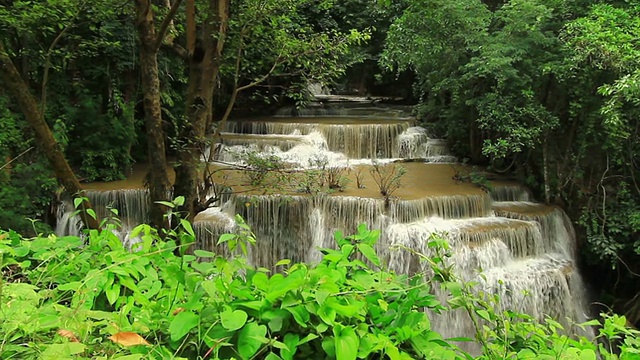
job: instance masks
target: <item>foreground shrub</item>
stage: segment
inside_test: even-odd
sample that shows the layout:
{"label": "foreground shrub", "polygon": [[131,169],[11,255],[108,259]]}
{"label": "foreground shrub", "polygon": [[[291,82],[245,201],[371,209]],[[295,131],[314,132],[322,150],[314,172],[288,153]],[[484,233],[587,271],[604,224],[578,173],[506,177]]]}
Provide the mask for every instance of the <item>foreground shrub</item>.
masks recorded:
{"label": "foreground shrub", "polygon": [[343,359],[368,358],[460,358],[463,354],[431,330],[429,321],[423,309],[428,308],[438,311],[443,308],[422,279],[397,275],[380,269],[374,270],[357,258],[365,258],[377,268],[381,264],[372,248],[379,234],[361,226],[357,235],[347,237],[337,234],[338,250],[325,249],[323,260],[315,266],[281,261],[272,269],[255,268],[247,264],[241,250],[253,238],[246,225],[240,223],[243,233],[221,236],[240,256],[225,258],[208,251],[196,250],[191,254],[176,255],[176,236],[182,244],[194,241],[193,231],[187,222],[182,222],[180,230],[163,241],[149,226],[141,225],[133,233],[142,240],[129,252],[111,231],[91,231],[84,241],[76,237],[23,239],[16,233],[3,233],[0,248],[4,278],[0,331],[6,340],[0,344],[0,358],[62,358],[71,356],[97,358],[171,358],[304,359],[321,357]]}
{"label": "foreground shrub", "polygon": [[[52,236],[26,239],[13,232],[0,234],[0,358],[5,359],[293,359],[469,359],[473,357],[452,344],[453,339],[444,339],[431,329],[428,315],[454,308],[465,309],[478,326],[474,341],[482,347],[479,358],[566,359],[635,359],[639,348],[636,332],[625,327],[623,317],[607,317],[599,335],[608,342],[592,342],[584,338],[571,338],[563,334],[559,324],[551,320],[541,324],[526,315],[493,311],[493,302],[473,294],[471,285],[458,283],[446,264],[447,244],[437,238],[429,245],[440,249],[436,257],[423,259],[431,264],[437,282],[425,281],[423,276],[410,277],[385,271],[373,248],[380,232],[361,226],[353,237],[336,233],[337,249],[323,249],[323,259],[318,265],[294,264],[284,259],[270,269],[256,268],[245,262],[247,246],[256,241],[248,226],[238,218],[238,233],[222,235],[220,239],[236,256],[224,257],[202,249],[187,253],[187,244],[193,243],[195,236],[190,224],[184,221],[163,239],[149,226],[141,225],[130,235],[141,240],[131,249],[126,249],[110,229],[89,232],[85,238]],[[432,284],[447,289],[451,295],[448,304],[441,304],[433,294]]]}

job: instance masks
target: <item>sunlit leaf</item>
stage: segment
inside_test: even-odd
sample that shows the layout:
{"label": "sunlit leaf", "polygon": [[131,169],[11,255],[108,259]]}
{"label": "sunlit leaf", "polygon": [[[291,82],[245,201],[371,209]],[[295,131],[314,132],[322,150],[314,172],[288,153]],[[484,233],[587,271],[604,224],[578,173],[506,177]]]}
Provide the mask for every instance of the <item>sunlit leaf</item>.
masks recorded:
{"label": "sunlit leaf", "polygon": [[119,332],[109,337],[109,340],[126,347],[140,345],[151,345],[143,337],[136,333],[132,332]]}
{"label": "sunlit leaf", "polygon": [[357,335],[354,330],[350,327],[345,327],[338,325],[333,329],[335,340],[335,352],[337,360],[355,360],[357,357],[359,345],[359,339]]}
{"label": "sunlit leaf", "polygon": [[238,350],[243,359],[250,359],[260,348],[264,344],[268,342],[265,336],[267,332],[266,326],[252,322],[246,324],[239,333],[238,340]]}
{"label": "sunlit leaf", "polygon": [[248,318],[247,313],[241,310],[236,310],[232,311],[229,309],[220,314],[222,326],[226,329],[232,331],[242,328],[245,324]]}
{"label": "sunlit leaf", "polygon": [[57,332],[60,336],[68,338],[71,342],[79,342],[79,341],[73,332],[69,330],[63,329],[61,329]]}

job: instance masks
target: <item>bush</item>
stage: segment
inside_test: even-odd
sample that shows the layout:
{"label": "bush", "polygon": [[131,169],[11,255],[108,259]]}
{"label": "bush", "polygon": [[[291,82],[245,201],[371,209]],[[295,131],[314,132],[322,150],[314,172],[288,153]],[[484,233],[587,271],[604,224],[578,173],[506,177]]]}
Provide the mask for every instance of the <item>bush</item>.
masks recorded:
{"label": "bush", "polygon": [[[383,269],[373,248],[379,234],[361,225],[353,237],[336,233],[337,249],[323,249],[323,260],[315,266],[282,260],[269,269],[251,267],[245,260],[247,245],[256,242],[248,226],[238,218],[238,233],[221,235],[219,244],[226,244],[235,256],[223,257],[209,251],[197,250],[187,255],[187,246],[196,239],[191,225],[184,220],[163,239],[148,224],[137,227],[130,236],[141,240],[130,249],[125,248],[107,224],[104,231],[90,231],[84,240],[76,237],[44,237],[25,239],[15,232],[0,233],[0,332],[4,341],[0,342],[0,358],[40,359],[81,358],[104,359],[231,359],[301,359],[316,358],[339,359],[467,359],[472,358],[431,329],[425,308],[437,312],[448,309],[433,294],[431,281],[392,273]],[[612,360],[614,348],[559,334],[557,322],[539,324],[525,316],[496,314],[488,302],[472,294],[469,286],[457,283],[445,265],[446,243],[436,238],[429,246],[442,248],[440,256],[423,259],[431,264],[436,280],[452,293],[451,306],[467,309],[479,325],[475,340],[483,345],[483,358],[556,358],[595,359],[596,354]],[[623,359],[638,350],[637,332],[624,327],[624,317],[611,317],[606,319],[600,335],[606,339],[621,340],[616,350]]]}

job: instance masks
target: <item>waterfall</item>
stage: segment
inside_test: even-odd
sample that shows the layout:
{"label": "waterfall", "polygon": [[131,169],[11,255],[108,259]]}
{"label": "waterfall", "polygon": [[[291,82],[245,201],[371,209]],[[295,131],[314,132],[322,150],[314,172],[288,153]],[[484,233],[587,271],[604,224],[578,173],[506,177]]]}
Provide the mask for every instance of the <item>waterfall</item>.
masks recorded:
{"label": "waterfall", "polygon": [[[119,190],[108,190],[104,191],[96,190],[89,190],[85,191],[87,197],[91,203],[96,213],[97,219],[103,219],[111,217],[117,217],[120,221],[123,233],[125,233],[142,223],[148,222],[149,206],[149,202],[148,191],[141,189],[123,189]],[[76,210],[69,200],[64,200],[58,210],[58,218],[55,232],[57,236],[74,235],[78,236],[81,232],[81,223],[78,217],[71,216]],[[117,210],[117,216],[109,210],[111,209]]]}
{"label": "waterfall", "polygon": [[[360,105],[339,109],[325,106],[303,115],[229,122],[214,150],[216,160],[244,165],[242,153],[254,152],[259,156],[277,156],[291,173],[326,167],[345,169],[346,188],[330,193],[304,193],[296,186],[272,184],[270,189],[254,189],[245,185],[242,170],[220,167],[227,172],[214,180],[236,190],[227,192],[215,206],[197,215],[193,221],[199,248],[226,254],[226,247],[217,245],[218,235],[235,231],[234,216],[240,214],[256,234],[257,244],[250,249],[248,261],[256,266],[270,267],[281,259],[316,262],[322,257],[317,248],[336,247],[333,238],[336,231],[351,234],[361,222],[382,232],[376,247],[382,261],[394,272],[429,276],[431,269],[414,254],[434,255],[428,243],[435,235],[446,239],[451,246],[451,257],[447,259],[459,278],[477,283],[478,292],[500,296],[500,306],[529,314],[538,319],[551,315],[567,326],[566,315],[578,322],[585,319],[586,297],[581,277],[576,268],[576,239],[571,223],[562,209],[535,203],[526,187],[506,181],[492,181],[488,193],[469,183],[455,180],[456,168],[439,162],[453,163],[457,160],[449,154],[446,142],[432,137],[402,110],[364,107]],[[124,227],[129,228],[146,220],[148,201],[145,190],[89,191],[88,196],[98,209],[110,205],[120,210]],[[433,327],[447,337],[470,336],[474,326],[464,312],[455,311],[432,317]],[[396,192],[384,198],[372,173],[374,163],[387,167],[403,166],[406,171]],[[60,207],[57,234],[78,233],[79,222],[70,217],[69,205]],[[446,294],[438,292],[438,298],[445,300]],[[105,216],[105,210],[99,210],[99,216]],[[411,162],[395,163],[408,158]]]}
{"label": "waterfall", "polygon": [[414,124],[414,119],[405,119],[389,121],[388,119],[378,119],[368,122],[359,121],[353,118],[339,117],[343,121],[337,123],[335,118],[314,118],[304,119],[298,118],[293,122],[286,122],[280,119],[276,121],[258,121],[254,120],[241,122],[233,121],[228,122],[225,131],[238,134],[271,135],[308,135],[315,132],[321,135],[327,145],[328,151],[339,152],[351,159],[374,158],[399,158],[398,143],[400,135]]}
{"label": "waterfall", "polygon": [[532,198],[528,190],[523,186],[519,184],[502,184],[498,183],[491,186],[490,192],[491,198],[495,201],[499,202],[512,201],[532,201]]}

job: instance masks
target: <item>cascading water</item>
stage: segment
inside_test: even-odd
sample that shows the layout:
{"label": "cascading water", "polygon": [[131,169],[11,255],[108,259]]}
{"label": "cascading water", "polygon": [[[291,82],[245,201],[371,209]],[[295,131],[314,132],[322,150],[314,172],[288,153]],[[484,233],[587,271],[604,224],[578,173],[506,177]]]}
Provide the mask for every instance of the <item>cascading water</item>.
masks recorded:
{"label": "cascading water", "polygon": [[[502,307],[522,311],[540,319],[549,314],[563,321],[567,315],[577,321],[584,320],[585,298],[584,287],[575,266],[575,237],[571,224],[561,209],[534,203],[528,191],[518,184],[495,182],[488,194],[470,183],[458,183],[453,179],[457,173],[454,157],[449,155],[444,141],[430,138],[427,130],[415,126],[415,121],[398,110],[387,111],[388,118],[382,108],[367,111],[360,107],[346,107],[335,117],[327,117],[325,112],[315,110],[324,116],[282,117],[228,123],[213,153],[217,162],[242,164],[244,153],[254,152],[260,156],[277,156],[292,169],[319,169],[317,159],[323,159],[328,166],[346,169],[345,176],[351,180],[343,192],[310,195],[283,188],[258,189],[242,188],[242,192],[226,194],[215,207],[197,215],[194,222],[200,248],[220,252],[225,251],[215,244],[219,235],[234,230],[233,215],[240,214],[256,233],[258,243],[249,253],[249,261],[256,266],[270,267],[281,259],[314,262],[320,259],[318,247],[334,247],[333,234],[338,230],[352,234],[360,222],[382,231],[377,250],[389,268],[401,273],[429,273],[428,266],[409,251],[397,250],[403,248],[427,255],[433,254],[427,243],[435,233],[450,241],[452,255],[450,261],[459,277],[478,282],[480,290],[500,295]],[[143,191],[118,191],[88,192],[94,204],[110,204],[120,209],[128,227],[145,219],[148,202]],[[382,197],[371,174],[374,163],[405,167],[407,174],[401,178],[401,187],[388,200]],[[467,315],[458,311],[433,317],[433,327],[448,337],[469,336],[474,327]],[[217,180],[242,182],[241,172],[228,169],[228,174]]]}
{"label": "cascading water", "polygon": [[[134,227],[140,224],[148,221],[149,207],[149,203],[148,192],[143,189],[121,189],[119,190],[90,190],[86,191],[86,195],[94,207],[98,219],[103,219],[111,217],[117,217],[121,223],[123,234],[125,234]],[[81,223],[78,217],[71,216],[75,210],[69,201],[65,201],[59,206],[57,224],[55,233],[59,236],[70,235],[79,235],[81,232]],[[112,213],[110,209],[114,209],[118,215]]]}

